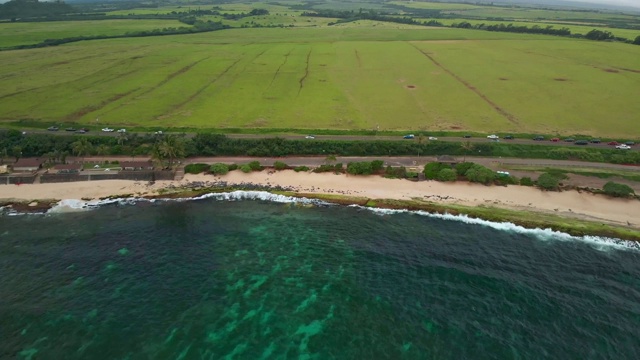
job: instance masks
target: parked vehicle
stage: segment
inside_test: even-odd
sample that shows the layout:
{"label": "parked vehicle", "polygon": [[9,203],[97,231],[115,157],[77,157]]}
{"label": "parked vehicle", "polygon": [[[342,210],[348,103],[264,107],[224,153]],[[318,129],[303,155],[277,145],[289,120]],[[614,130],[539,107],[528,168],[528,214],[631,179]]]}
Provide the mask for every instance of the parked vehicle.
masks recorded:
{"label": "parked vehicle", "polygon": [[561,140],[558,138],[553,138],[551,139],[550,140],[550,141],[554,142],[558,142]]}
{"label": "parked vehicle", "polygon": [[163,131],[155,131],[154,134],[157,135],[163,135]]}
{"label": "parked vehicle", "polygon": [[78,133],[83,134],[87,132],[85,129],[80,129],[75,132]]}
{"label": "parked vehicle", "polygon": [[504,137],[504,139],[509,140],[515,139],[514,138],[514,136],[510,135],[508,135]]}
{"label": "parked vehicle", "polygon": [[601,143],[601,140],[597,138],[593,139],[590,140],[591,143],[597,143],[595,144],[600,143]]}
{"label": "parked vehicle", "polygon": [[470,138],[473,136],[469,135],[465,135],[462,137],[466,138]]}
{"label": "parked vehicle", "polygon": [[621,145],[617,145],[616,148],[617,149],[627,150],[631,149],[631,147],[627,145],[623,144],[619,144]]}
{"label": "parked vehicle", "polygon": [[586,140],[578,140],[573,143],[576,145],[587,145],[590,143]]}
{"label": "parked vehicle", "polygon": [[429,140],[438,140],[438,138],[436,137],[428,137]]}
{"label": "parked vehicle", "polygon": [[543,141],[545,139],[544,136],[537,136],[532,139],[535,141]]}
{"label": "parked vehicle", "polygon": [[499,136],[494,134],[487,136],[488,139],[499,139]]}
{"label": "parked vehicle", "polygon": [[624,143],[626,144],[624,145],[631,146],[635,145],[635,142],[632,141],[628,141]]}
{"label": "parked vehicle", "polygon": [[76,131],[76,129],[72,127],[68,127],[70,128],[66,128],[65,131],[74,132]]}
{"label": "parked vehicle", "polygon": [[611,145],[616,146],[620,144],[616,141],[612,141],[607,143],[609,145]]}
{"label": "parked vehicle", "polygon": [[415,135],[413,134],[410,134],[406,135],[402,138],[407,139],[414,139],[415,137]]}
{"label": "parked vehicle", "polygon": [[58,131],[59,129],[58,127],[52,126],[46,129],[49,131]]}
{"label": "parked vehicle", "polygon": [[309,135],[305,136],[305,139],[315,139],[315,136],[313,135]]}
{"label": "parked vehicle", "polygon": [[102,131],[105,132],[113,132],[114,130],[114,129],[106,127],[107,128],[103,128]]}
{"label": "parked vehicle", "polygon": [[117,130],[118,133],[126,133],[126,129],[122,128],[122,129]]}

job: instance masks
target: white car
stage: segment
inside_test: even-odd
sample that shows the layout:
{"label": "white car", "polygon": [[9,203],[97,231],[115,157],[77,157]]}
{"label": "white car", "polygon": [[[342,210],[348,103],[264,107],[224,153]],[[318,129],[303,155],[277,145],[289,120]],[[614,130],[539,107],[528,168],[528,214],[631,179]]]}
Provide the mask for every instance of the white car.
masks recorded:
{"label": "white car", "polygon": [[492,135],[487,136],[488,139],[499,139],[499,136],[498,136],[494,134]]}
{"label": "white car", "polygon": [[106,127],[108,128],[103,128],[102,131],[105,132],[112,132],[115,130],[111,128]]}
{"label": "white car", "polygon": [[163,131],[157,131],[153,133],[157,135],[162,135],[163,133]]}
{"label": "white car", "polygon": [[627,145],[623,144],[619,144],[621,145],[617,145],[616,148],[617,149],[627,150],[631,149],[631,147]]}
{"label": "white car", "polygon": [[438,138],[436,137],[428,137],[429,140],[438,140]]}
{"label": "white car", "polygon": [[315,139],[315,136],[313,135],[309,135],[305,136],[305,139]]}
{"label": "white car", "polygon": [[122,129],[117,130],[118,133],[126,133],[126,129],[122,128]]}

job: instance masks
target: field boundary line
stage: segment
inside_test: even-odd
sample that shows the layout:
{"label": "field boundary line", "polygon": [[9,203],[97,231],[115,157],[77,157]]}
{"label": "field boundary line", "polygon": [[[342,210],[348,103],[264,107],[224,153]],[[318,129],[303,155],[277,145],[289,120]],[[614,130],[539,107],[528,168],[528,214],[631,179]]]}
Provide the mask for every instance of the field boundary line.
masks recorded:
{"label": "field boundary line", "polygon": [[518,119],[515,115],[511,114],[498,105],[481,92],[475,87],[449,69],[442,65],[429,54],[416,46],[410,42],[408,43],[412,46],[426,57],[434,64],[440,68],[477,95],[498,112],[502,116],[515,125],[519,125]]}
{"label": "field boundary line", "polygon": [[92,105],[84,107],[80,109],[65,116],[63,119],[68,120],[76,120],[81,117],[89,113],[97,111],[103,108],[109,104],[119,100],[133,93],[139,89],[139,87],[131,90],[127,92],[115,95],[103,101],[96,105]]}
{"label": "field boundary line", "polygon": [[309,72],[309,61],[312,50],[309,50],[309,51],[306,58],[306,64],[305,73],[301,79],[299,81],[299,88],[297,96],[299,96],[300,93],[304,85],[304,82],[308,76]]}
{"label": "field boundary line", "polygon": [[267,90],[270,88],[278,75],[282,67],[288,62],[288,58],[292,52],[293,50],[294,49],[290,49],[288,53],[284,55],[284,60],[279,66],[273,76],[267,88]]}

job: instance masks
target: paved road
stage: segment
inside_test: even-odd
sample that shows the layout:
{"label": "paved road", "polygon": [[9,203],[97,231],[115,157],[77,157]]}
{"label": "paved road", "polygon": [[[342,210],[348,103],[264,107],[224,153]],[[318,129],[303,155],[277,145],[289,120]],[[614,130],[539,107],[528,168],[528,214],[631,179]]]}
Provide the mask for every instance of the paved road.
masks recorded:
{"label": "paved road", "polygon": [[[277,137],[286,139],[311,141],[324,140],[366,141],[373,141],[377,140],[414,142],[419,141],[417,138],[411,139],[405,139],[401,136],[361,136],[339,135],[318,135],[313,139],[307,139],[302,135],[243,134],[225,134],[227,137],[235,139],[249,139],[272,138]],[[575,146],[578,148],[614,148],[614,146],[603,143],[581,146],[568,142],[561,141],[557,142],[553,142],[548,140],[542,141],[535,141],[531,139],[517,139],[509,140],[499,139],[500,142],[512,144],[523,144],[547,146]],[[438,141],[456,142],[467,141],[474,143],[485,143],[493,141],[483,137],[466,138],[458,137],[439,137],[438,140],[429,140],[425,137],[423,142]],[[32,131],[26,130],[27,135],[31,133],[59,135],[67,135],[74,134],[78,136],[83,136],[83,134],[64,131],[51,132],[53,131],[39,130]],[[116,132],[92,132],[86,134],[93,136],[119,136],[120,134]],[[637,143],[630,151],[640,151],[640,147]],[[196,133],[186,133],[187,137],[193,137]],[[151,133],[134,133],[140,135],[145,135]],[[619,142],[624,142],[620,139]]]}

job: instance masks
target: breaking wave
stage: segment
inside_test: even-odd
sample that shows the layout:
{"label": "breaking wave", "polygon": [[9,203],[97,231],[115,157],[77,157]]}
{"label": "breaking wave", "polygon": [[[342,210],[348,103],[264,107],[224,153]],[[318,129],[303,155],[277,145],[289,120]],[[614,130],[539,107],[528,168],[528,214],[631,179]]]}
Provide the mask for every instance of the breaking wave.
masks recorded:
{"label": "breaking wave", "polygon": [[[533,229],[507,222],[496,222],[470,217],[466,215],[459,215],[431,213],[424,211],[416,211],[365,207],[357,205],[349,205],[352,207],[369,211],[380,215],[411,214],[449,221],[456,221],[468,224],[490,227],[497,230],[533,236],[542,241],[576,241],[588,244],[599,250],[606,250],[611,248],[640,250],[640,243],[621,239],[596,236],[575,236],[548,228],[544,229],[538,228]],[[98,208],[102,206],[115,204],[120,205],[134,205],[140,202],[174,202],[195,201],[209,199],[224,201],[258,200],[279,203],[293,203],[307,205],[325,206],[336,205],[321,200],[288,196],[270,193],[265,191],[234,191],[221,193],[209,193],[197,197],[187,198],[159,199],[133,198],[119,198],[89,201],[75,200],[63,200],[49,210],[46,214],[89,210]]]}

